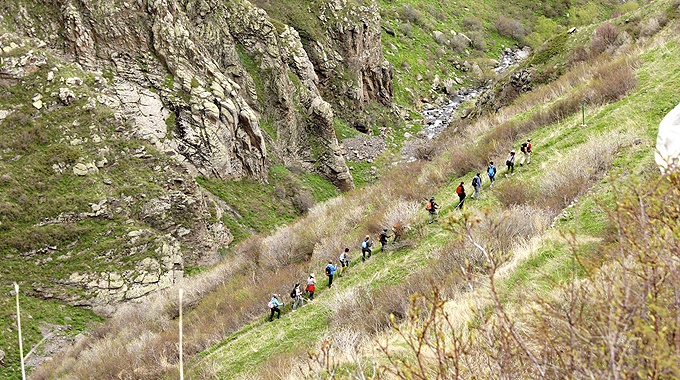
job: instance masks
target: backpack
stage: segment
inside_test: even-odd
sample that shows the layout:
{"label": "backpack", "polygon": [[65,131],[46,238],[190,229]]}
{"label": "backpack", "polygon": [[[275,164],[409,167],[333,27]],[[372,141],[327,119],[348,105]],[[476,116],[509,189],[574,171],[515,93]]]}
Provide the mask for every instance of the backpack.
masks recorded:
{"label": "backpack", "polygon": [[479,179],[478,177],[474,177],[472,181],[472,185],[475,186],[479,186]]}
{"label": "backpack", "polygon": [[327,266],[325,270],[325,272],[327,276],[331,276],[331,270],[330,266]]}
{"label": "backpack", "polygon": [[367,240],[363,241],[361,246],[362,246],[363,249],[366,249],[367,247],[367,241],[365,241]]}
{"label": "backpack", "polygon": [[432,208],[432,203],[430,202],[428,202],[426,206],[426,210],[431,210]]}
{"label": "backpack", "polygon": [[496,168],[494,166],[490,166],[488,170],[488,174],[491,176],[495,176]]}
{"label": "backpack", "polygon": [[273,302],[271,301],[269,301],[268,306],[271,310],[274,306]]}
{"label": "backpack", "polygon": [[291,298],[294,299],[295,299],[296,295],[296,289],[293,289],[290,294]]}
{"label": "backpack", "polygon": [[458,194],[461,194],[462,192],[462,187],[460,186],[458,186],[456,190],[457,195]]}
{"label": "backpack", "polygon": [[528,144],[529,143],[525,142],[521,145],[521,152],[526,153],[527,151]]}

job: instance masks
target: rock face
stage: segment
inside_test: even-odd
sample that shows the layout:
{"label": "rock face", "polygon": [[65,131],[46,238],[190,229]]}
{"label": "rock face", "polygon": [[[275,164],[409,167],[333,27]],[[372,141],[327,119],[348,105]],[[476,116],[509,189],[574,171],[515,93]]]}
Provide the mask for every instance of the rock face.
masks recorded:
{"label": "rock face", "polygon": [[501,81],[493,88],[480,95],[475,104],[474,108],[467,117],[473,118],[489,112],[494,112],[506,105],[511,103],[518,95],[531,90],[532,74],[531,70],[525,68],[514,72],[505,80]]}
{"label": "rock face", "polygon": [[[109,315],[115,311],[115,305],[121,302],[137,299],[155,291],[170,287],[182,279],[184,272],[183,259],[180,250],[179,242],[170,235],[157,238],[151,245],[156,246],[155,251],[157,258],[147,257],[138,262],[133,270],[118,271],[114,270],[97,273],[72,273],[68,279],[63,282],[65,286],[83,289],[86,297],[73,300],[76,305],[91,308],[100,315]],[[128,241],[138,240],[151,232],[143,230],[134,230],[127,234]]]}
{"label": "rock face", "polygon": [[[342,156],[333,129],[333,109],[322,96],[347,99],[352,107],[359,108],[370,102],[390,103],[392,98],[392,68],[382,55],[380,21],[377,3],[361,6],[342,0],[322,4],[318,18],[326,21],[323,39],[315,41],[302,39],[296,30],[286,25],[275,27],[266,12],[246,1],[203,0],[181,3],[165,0],[141,0],[136,2],[103,4],[92,0],[63,0],[61,6],[61,22],[67,49],[82,66],[90,68],[109,67],[118,75],[114,80],[115,94],[110,94],[120,102],[123,115],[132,122],[139,134],[170,155],[174,154],[193,172],[226,179],[249,176],[266,181],[269,153],[278,156],[287,164],[298,164],[308,170],[322,174],[343,190],[352,189],[353,181]],[[263,132],[260,123],[266,119],[267,133]],[[266,141],[273,151],[267,152]]]}

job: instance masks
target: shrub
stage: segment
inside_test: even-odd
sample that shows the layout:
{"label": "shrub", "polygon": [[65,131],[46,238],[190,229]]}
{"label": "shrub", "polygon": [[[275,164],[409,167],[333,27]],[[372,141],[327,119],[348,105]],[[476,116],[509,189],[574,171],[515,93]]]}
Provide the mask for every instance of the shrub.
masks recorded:
{"label": "shrub", "polygon": [[597,55],[607,50],[612,50],[618,47],[618,39],[620,32],[612,23],[606,22],[598,27],[595,31],[595,36],[591,42],[591,49],[594,55]]}
{"label": "shrub", "polygon": [[474,31],[470,32],[469,36],[468,36],[472,42],[473,49],[474,48],[478,50],[485,51],[487,50],[487,48],[486,41],[482,33]]}
{"label": "shrub", "polygon": [[[534,199],[530,186],[525,182],[513,179],[513,180],[504,181],[494,188],[494,193],[499,201],[504,207],[508,208],[515,205],[524,205],[532,201]],[[498,166],[500,169],[504,163]]]}
{"label": "shrub", "polygon": [[527,34],[526,30],[521,23],[517,20],[503,16],[500,16],[496,22],[496,29],[500,35],[508,36],[518,41],[524,38]]}
{"label": "shrub", "polygon": [[596,71],[593,76],[593,83],[591,84],[592,92],[590,96],[590,100],[599,103],[604,104],[616,101],[637,86],[637,81],[634,70],[629,66],[632,64],[625,60],[621,60],[605,66]]}
{"label": "shrub", "polygon": [[401,25],[401,29],[405,36],[410,36],[412,35],[413,27],[410,23],[405,23]]}
{"label": "shrub", "polygon": [[653,35],[657,33],[661,28],[661,26],[657,18],[653,17],[654,18],[650,18],[647,22],[645,22],[641,29],[641,35],[644,36],[648,37]]}
{"label": "shrub", "polygon": [[408,22],[413,23],[420,24],[424,23],[425,19],[424,15],[418,10],[414,8],[409,4],[404,4],[399,10],[399,14],[401,19]]}
{"label": "shrub", "polygon": [[469,46],[469,40],[463,36],[459,34],[455,36],[454,36],[452,40],[452,48],[459,54],[463,53],[465,49]]}
{"label": "shrub", "polygon": [[441,45],[446,44],[447,40],[447,38],[446,34],[440,33],[435,33],[433,37],[434,41]]}
{"label": "shrub", "polygon": [[480,32],[483,31],[483,25],[482,21],[478,18],[473,16],[467,16],[463,18],[462,23],[463,28],[468,31],[476,31]]}
{"label": "shrub", "polygon": [[579,62],[586,61],[588,58],[588,53],[584,46],[582,45],[578,45],[568,54],[566,58],[566,62],[570,65],[572,65]]}
{"label": "shrub", "polygon": [[293,204],[300,214],[306,214],[311,207],[316,203],[312,195],[308,191],[304,190],[300,190],[300,191],[296,193],[292,200]]}

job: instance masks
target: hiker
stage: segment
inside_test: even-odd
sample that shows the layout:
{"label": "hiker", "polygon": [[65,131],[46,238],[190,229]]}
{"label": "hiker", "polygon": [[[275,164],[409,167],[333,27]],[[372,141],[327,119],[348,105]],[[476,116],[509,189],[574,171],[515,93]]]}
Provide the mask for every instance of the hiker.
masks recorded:
{"label": "hiker", "polygon": [[459,198],[459,204],[455,207],[462,210],[466,196],[466,195],[464,187],[464,182],[461,182],[459,186],[456,189],[456,193],[458,194]]}
{"label": "hiker", "polygon": [[474,191],[473,195],[470,197],[474,199],[479,199],[479,196],[481,188],[481,182],[480,173],[477,173],[475,177],[473,177],[472,184]]}
{"label": "hiker", "polygon": [[435,222],[438,221],[438,212],[437,210],[441,207],[435,202],[435,198],[433,195],[430,199],[430,200],[426,206],[426,208],[429,212],[430,218],[429,223]]}
{"label": "hiker", "polygon": [[386,244],[388,244],[388,240],[389,236],[387,231],[389,230],[386,228],[385,227],[381,233],[380,233],[379,237],[379,241],[381,244],[381,251],[383,251]]}
{"label": "hiker", "polygon": [[401,219],[393,226],[394,236],[393,243],[401,239],[402,236],[404,231],[403,220]]}
{"label": "hiker", "polygon": [[490,186],[492,186],[495,182],[496,169],[493,162],[490,162],[490,164],[487,169],[487,171],[490,181]]}
{"label": "hiker", "polygon": [[277,294],[273,294],[272,298],[268,305],[271,311],[270,318],[269,316],[269,321],[272,322],[273,320],[274,313],[277,313],[277,319],[280,319],[280,316],[281,312],[279,308],[279,306],[283,307],[284,303],[280,302]]}
{"label": "hiker", "polygon": [[521,159],[520,166],[523,166],[526,158],[528,160],[527,164],[531,164],[531,155],[532,149],[531,140],[529,137],[526,142],[522,143],[521,147],[520,149],[523,154],[522,161]]}
{"label": "hiker", "polygon": [[304,300],[302,296],[302,293],[300,289],[300,283],[296,283],[296,284],[292,291],[291,292],[291,297],[292,297],[294,301],[293,306],[293,311],[297,310],[296,309],[296,305],[297,306],[299,302],[301,306],[304,306]]}
{"label": "hiker", "polygon": [[510,153],[507,159],[506,160],[507,169],[507,173],[512,173],[510,174],[514,175],[515,153],[515,151],[513,148]]}
{"label": "hiker", "polygon": [[349,267],[350,260],[351,260],[349,256],[349,248],[345,248],[344,252],[341,254],[339,259],[341,264],[340,272],[338,276],[339,277],[343,277],[343,273],[345,269],[345,267]]}
{"label": "hiker", "polygon": [[366,236],[362,242],[361,246],[362,248],[362,262],[366,260],[366,253],[368,253],[368,258],[370,258],[373,251],[369,248],[372,246],[372,242],[370,241],[370,237],[371,236],[367,235]]}
{"label": "hiker", "polygon": [[325,270],[326,274],[328,277],[329,281],[328,288],[331,288],[332,286],[334,272],[338,270],[337,269],[333,264],[332,260],[329,260],[328,265],[327,265]]}
{"label": "hiker", "polygon": [[314,273],[311,273],[307,281],[307,285],[305,290],[308,292],[309,301],[313,301],[314,297],[315,287],[316,282]]}

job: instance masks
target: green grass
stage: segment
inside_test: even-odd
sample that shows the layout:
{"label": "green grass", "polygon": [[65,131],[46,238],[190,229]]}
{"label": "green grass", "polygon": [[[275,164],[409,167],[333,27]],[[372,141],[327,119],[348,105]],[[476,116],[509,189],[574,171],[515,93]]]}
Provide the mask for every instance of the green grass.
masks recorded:
{"label": "green grass", "polygon": [[[103,321],[103,318],[95,315],[91,311],[76,307],[68,306],[61,303],[38,299],[20,294],[20,301],[24,356],[43,338],[39,328],[44,326],[49,329],[48,324],[66,326],[58,333],[71,337],[90,330],[94,323]],[[4,365],[0,367],[0,377],[8,380],[21,379],[18,343],[18,331],[16,325],[16,302],[14,296],[10,296],[11,286],[3,285],[1,289],[3,294],[0,298],[0,325],[4,329],[0,337],[0,347],[5,353]],[[36,353],[41,355],[44,344],[37,348]]]}
{"label": "green grass", "polygon": [[293,201],[294,196],[300,192],[309,192],[317,203],[338,195],[337,189],[329,182],[320,176],[302,172],[298,176],[280,164],[271,166],[269,174],[269,183],[265,184],[252,179],[230,180],[224,181],[219,179],[203,177],[197,177],[196,181],[206,189],[235,208],[241,218],[226,213],[222,220],[234,236],[236,242],[244,240],[254,232],[269,232],[277,226],[289,223],[300,214]]}

